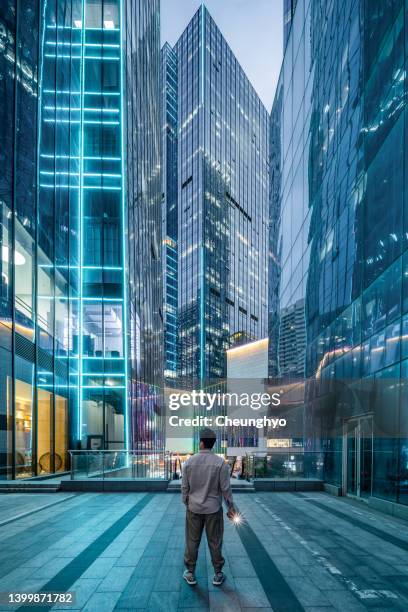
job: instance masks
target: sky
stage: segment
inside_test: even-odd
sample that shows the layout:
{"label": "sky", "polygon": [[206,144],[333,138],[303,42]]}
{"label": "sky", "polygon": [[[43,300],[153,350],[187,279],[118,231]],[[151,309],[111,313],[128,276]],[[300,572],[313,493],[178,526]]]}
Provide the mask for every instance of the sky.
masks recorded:
{"label": "sky", "polygon": [[[257,92],[268,111],[271,109],[276,86],[279,75],[282,58],[283,40],[283,0],[206,0],[205,4]],[[167,41],[172,45],[176,42],[194,14],[201,4],[201,0],[161,0],[161,32],[162,44]]]}

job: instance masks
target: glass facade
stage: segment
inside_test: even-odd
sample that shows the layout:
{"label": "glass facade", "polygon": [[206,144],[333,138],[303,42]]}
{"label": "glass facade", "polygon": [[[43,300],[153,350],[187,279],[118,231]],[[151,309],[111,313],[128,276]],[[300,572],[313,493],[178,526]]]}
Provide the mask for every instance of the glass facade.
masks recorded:
{"label": "glass facade", "polygon": [[279,324],[278,343],[273,335],[274,308],[270,308],[270,338],[275,339],[269,367],[278,361],[277,371],[283,374],[280,358],[286,332],[282,314],[303,302],[306,351],[302,348],[305,384],[305,447],[325,453],[326,479],[352,495],[371,496],[407,504],[408,428],[406,393],[406,360],[407,261],[407,216],[405,179],[406,71],[406,4],[403,0],[327,2],[317,0],[297,0],[271,117],[271,159],[275,166],[270,202],[278,221],[271,225],[270,241],[276,246],[275,287],[279,278]]}
{"label": "glass facade", "polygon": [[179,101],[178,108],[179,136],[178,166],[179,328],[179,371],[182,381],[201,381],[220,378],[226,374],[226,348],[240,342],[262,338],[267,330],[267,272],[269,184],[269,117],[258,96],[206,8],[202,4],[177,43]]}
{"label": "glass facade", "polygon": [[284,48],[285,48],[288,40],[292,21],[296,5],[297,0],[283,0],[284,7],[283,8],[283,13],[284,37],[283,35]]}
{"label": "glass facade", "polygon": [[[135,164],[132,153],[140,155],[140,149],[126,148],[123,136],[128,119],[123,112],[124,91],[135,79],[143,92],[143,83],[153,84],[150,96],[156,96],[159,82],[159,11],[156,3],[141,1],[127,5],[119,0],[49,0],[23,7],[21,2],[6,2],[2,8],[0,42],[2,118],[0,133],[4,172],[0,176],[1,297],[0,312],[0,478],[36,476],[68,469],[68,448],[127,448],[145,435],[153,443],[163,443],[156,431],[155,415],[160,412],[160,369],[158,364],[151,377],[139,366],[147,347],[140,346],[140,325],[136,341],[127,328],[137,318],[144,325],[140,304],[128,299],[128,286],[142,286],[146,270],[131,268],[130,257],[137,233],[149,253],[153,231],[160,233],[159,148],[160,118],[157,105],[149,126],[140,130],[145,151],[154,151],[145,163],[151,175],[142,176],[142,163]],[[131,174],[141,183],[154,176],[150,188],[157,201],[156,216],[138,219],[131,217],[130,196],[135,195],[123,179]],[[143,66],[137,81],[128,66],[137,35],[147,30],[153,23],[157,60],[142,58]],[[149,290],[157,296],[145,300],[144,309],[154,311],[157,322],[148,329],[153,339],[148,353],[160,357],[160,279],[158,263]],[[138,409],[139,428],[130,428],[132,413],[127,407]],[[143,37],[137,36],[139,55],[147,53]]]}
{"label": "glass facade", "polygon": [[177,376],[178,326],[178,226],[177,188],[178,146],[178,75],[177,56],[168,43],[163,46],[161,53],[161,85],[162,107],[162,194],[163,204],[162,208],[163,220],[162,230],[163,244],[163,288],[165,339],[165,369],[164,373],[167,384],[172,384]]}
{"label": "glass facade", "polygon": [[161,237],[162,214],[161,209],[161,164],[160,59],[160,0],[125,0],[123,22],[126,26],[125,37],[125,63],[126,115],[125,120],[126,194],[127,210],[125,234],[127,241],[127,272],[129,281],[127,287],[130,350],[129,357],[130,444],[132,449],[164,449],[163,388],[163,305]]}
{"label": "glass facade", "polygon": [[[94,440],[100,440],[103,448],[123,448],[128,443],[125,439],[127,362],[123,223],[124,219],[122,132],[121,110],[122,98],[121,78],[122,64],[121,9],[119,0],[87,0],[83,3],[51,2],[44,3],[41,37],[42,47],[40,77],[39,196],[41,200],[40,223],[49,239],[47,220],[53,217],[62,201],[67,204],[67,222],[78,221],[74,231],[76,240],[60,258],[52,262],[50,270],[68,269],[72,275],[70,308],[63,297],[61,310],[75,327],[67,340],[67,358],[70,363],[76,362],[76,370],[70,372],[70,382],[78,393],[77,431],[72,436],[82,448],[91,448]],[[47,286],[43,289],[45,311],[52,303]]]}
{"label": "glass facade", "polygon": [[[55,62],[55,28],[45,26],[41,3],[31,3],[29,10],[19,2],[4,2],[0,15],[1,130],[2,170],[0,180],[1,299],[0,308],[0,478],[14,478],[35,476],[66,469],[69,438],[68,423],[68,404],[72,405],[74,415],[78,408],[78,360],[73,345],[76,332],[79,288],[78,263],[78,214],[69,189],[60,189],[59,185],[68,181],[62,167],[49,171],[47,154],[51,154],[54,161],[61,158],[67,133],[61,110],[59,115],[61,130],[57,133],[50,119],[48,92],[50,74],[42,86],[46,62]],[[74,88],[79,76],[74,70],[70,76],[61,71],[61,85],[69,77]],[[47,11],[47,25],[56,24]],[[50,190],[42,185],[51,184]]]}

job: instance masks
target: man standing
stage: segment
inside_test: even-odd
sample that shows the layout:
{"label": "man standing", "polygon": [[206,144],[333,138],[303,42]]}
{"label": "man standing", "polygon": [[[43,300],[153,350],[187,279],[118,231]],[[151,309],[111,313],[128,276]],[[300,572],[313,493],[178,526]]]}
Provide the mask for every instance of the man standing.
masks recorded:
{"label": "man standing", "polygon": [[186,506],[186,543],[184,559],[186,567],[183,577],[190,586],[196,585],[195,570],[199,547],[204,526],[206,530],[207,540],[215,573],[213,579],[213,585],[220,586],[223,582],[225,577],[222,571],[224,560],[222,553],[222,543],[224,526],[222,504],[222,496],[228,507],[227,515],[231,520],[235,513],[231,491],[229,467],[224,459],[214,454],[212,450],[216,440],[216,433],[207,427],[200,431],[200,452],[194,455],[187,460],[183,468],[181,489],[183,502]]}

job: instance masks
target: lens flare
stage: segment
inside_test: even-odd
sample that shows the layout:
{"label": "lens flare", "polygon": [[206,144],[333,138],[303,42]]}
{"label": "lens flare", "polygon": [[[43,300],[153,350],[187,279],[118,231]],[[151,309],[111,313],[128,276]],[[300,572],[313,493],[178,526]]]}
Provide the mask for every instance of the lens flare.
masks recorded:
{"label": "lens flare", "polygon": [[233,522],[235,525],[239,525],[242,521],[242,517],[239,513],[235,514],[233,518]]}

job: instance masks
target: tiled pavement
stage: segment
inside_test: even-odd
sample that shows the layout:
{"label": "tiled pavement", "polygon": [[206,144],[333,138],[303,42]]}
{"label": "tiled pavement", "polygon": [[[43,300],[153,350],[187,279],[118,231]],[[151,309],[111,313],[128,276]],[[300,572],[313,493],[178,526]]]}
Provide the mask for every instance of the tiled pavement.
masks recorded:
{"label": "tiled pavement", "polygon": [[[76,597],[74,605],[52,608],[100,612],[134,610],[164,611],[183,610],[247,610],[284,612],[309,611],[408,610],[408,531],[406,523],[373,511],[361,503],[331,497],[321,493],[264,493],[235,495],[235,500],[246,521],[239,527],[226,523],[224,550],[226,581],[220,589],[211,585],[212,571],[204,537],[197,567],[198,586],[193,589],[181,580],[184,539],[184,511],[178,494],[84,494],[69,496],[34,494],[5,494],[0,496],[0,520],[24,513],[49,504],[54,505],[20,517],[0,528],[0,592],[73,591]],[[37,606],[31,610],[47,610],[51,608]],[[0,610],[14,609],[3,605]]]}

